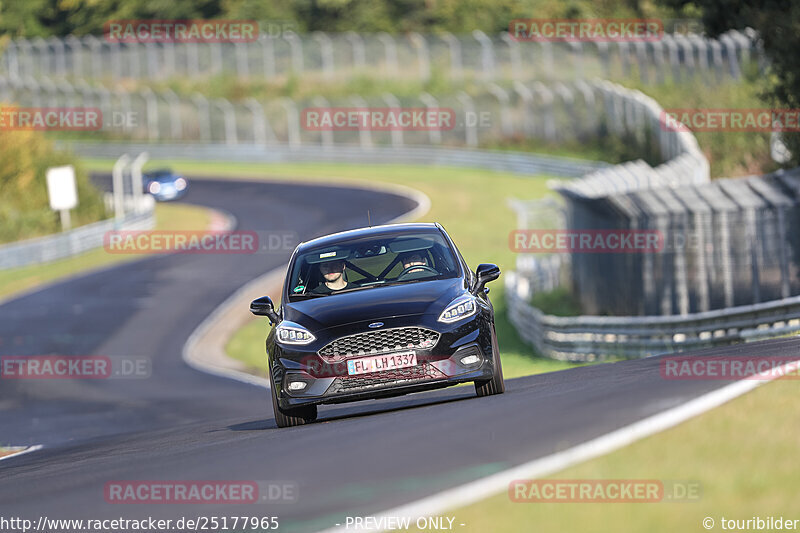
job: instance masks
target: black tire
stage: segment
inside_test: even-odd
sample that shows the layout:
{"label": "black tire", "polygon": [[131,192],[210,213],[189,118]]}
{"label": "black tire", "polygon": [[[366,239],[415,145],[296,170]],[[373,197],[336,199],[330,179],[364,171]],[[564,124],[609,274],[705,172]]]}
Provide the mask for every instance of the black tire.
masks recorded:
{"label": "black tire", "polygon": [[500,394],[504,393],[505,389],[499,350],[495,331],[493,325],[492,330],[492,346],[494,365],[494,373],[492,379],[485,381],[474,381],[476,392],[478,397],[482,397]]}
{"label": "black tire", "polygon": [[277,392],[275,388],[271,373],[270,374],[270,394],[272,401],[274,416],[277,426],[281,428],[299,426],[316,421],[317,415],[317,405],[312,405],[286,410],[279,407],[277,396]]}

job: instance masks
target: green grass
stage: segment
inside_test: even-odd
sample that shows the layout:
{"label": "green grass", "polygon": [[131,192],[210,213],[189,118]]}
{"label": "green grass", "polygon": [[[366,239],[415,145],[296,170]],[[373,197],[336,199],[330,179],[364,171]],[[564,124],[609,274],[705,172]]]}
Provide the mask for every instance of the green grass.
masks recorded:
{"label": "green grass", "polygon": [[535,531],[544,533],[574,531],[585,533],[614,531],[621,532],[661,532],[706,531],[700,522],[710,515],[716,522],[715,531],[721,531],[720,518],[735,519],[770,516],[800,519],[797,509],[797,495],[800,491],[800,465],[796,459],[800,405],[796,400],[798,381],[783,379],[763,386],[725,405],[664,432],[642,440],[608,455],[574,466],[548,477],[552,479],[633,479],[694,482],[700,485],[700,499],[692,502],[628,503],[512,503],[505,492],[469,506],[444,513],[456,517],[455,523],[465,523],[464,531]]}
{"label": "green grass", "polygon": [[22,450],[16,449],[11,449],[0,446],[0,458],[18,453]]}
{"label": "green grass", "polygon": [[[168,161],[157,161],[152,165],[169,166],[189,175],[244,177],[274,180],[290,180],[332,183],[370,183],[401,184],[424,192],[431,200],[431,209],[419,221],[440,222],[452,236],[468,263],[473,267],[482,262],[495,262],[505,271],[515,268],[516,255],[508,246],[508,235],[517,225],[516,216],[506,203],[509,197],[525,199],[539,198],[549,193],[546,183],[550,176],[525,177],[509,173],[472,169],[399,165],[289,164],[269,165],[265,164]],[[496,325],[500,349],[503,356],[504,374],[508,378],[568,368],[574,365],[535,356],[531,348],[524,344],[506,318],[502,278],[490,285],[492,300],[496,308]],[[232,337],[227,347],[229,355],[244,362],[259,374],[265,371],[264,340],[267,328],[263,322],[255,319]],[[108,168],[108,161],[91,160],[86,163],[91,168]]]}
{"label": "green grass", "polygon": [[[76,256],[51,262],[0,271],[0,299],[4,299],[47,283],[62,279],[72,275],[90,270],[140,258],[140,254],[109,254],[101,247]],[[173,204],[156,204],[156,230],[196,230],[208,227],[210,220],[209,210],[189,205]]]}

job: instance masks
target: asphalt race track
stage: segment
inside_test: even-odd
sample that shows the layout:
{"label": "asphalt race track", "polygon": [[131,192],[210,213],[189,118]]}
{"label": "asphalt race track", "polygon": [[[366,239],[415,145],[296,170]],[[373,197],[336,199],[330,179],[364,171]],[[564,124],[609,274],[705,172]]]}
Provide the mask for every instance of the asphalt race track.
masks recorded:
{"label": "asphalt race track", "polygon": [[[574,445],[659,412],[726,384],[721,381],[671,381],[660,378],[658,357],[590,367],[506,381],[506,394],[478,400],[469,386],[392,399],[321,408],[319,424],[277,430],[265,389],[201,373],[188,367],[181,359],[182,346],[195,327],[236,288],[285,262],[290,251],[250,255],[170,255],[151,257],[73,278],[0,305],[0,353],[8,355],[60,354],[145,357],[153,363],[148,379],[68,380],[0,380],[0,441],[15,445],[44,444],[43,450],[0,462],[0,515],[29,518],[171,518],[207,516],[278,516],[281,531],[316,531],[344,521],[343,517],[376,513]],[[314,185],[222,181],[194,181],[185,201],[221,209],[237,217],[240,230],[296,232],[301,239],[364,225],[368,208],[374,224],[392,219],[414,208],[414,201],[388,193]],[[103,495],[106,483],[121,480],[247,480],[285,483],[296,488],[296,501],[242,505],[110,504]],[[799,338],[736,346],[715,352],[730,354],[786,355],[798,353]]]}

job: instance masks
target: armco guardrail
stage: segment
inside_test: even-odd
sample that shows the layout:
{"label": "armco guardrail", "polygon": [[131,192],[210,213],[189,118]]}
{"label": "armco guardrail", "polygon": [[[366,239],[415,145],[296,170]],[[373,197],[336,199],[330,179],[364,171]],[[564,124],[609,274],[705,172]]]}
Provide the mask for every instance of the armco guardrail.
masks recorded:
{"label": "armco guardrail", "polygon": [[293,162],[314,162],[378,164],[415,164],[481,168],[527,175],[550,175],[564,177],[578,177],[594,170],[609,166],[605,163],[559,157],[517,152],[506,152],[461,148],[439,148],[420,146],[406,146],[397,148],[385,146],[376,146],[365,148],[359,145],[337,145],[335,150],[326,150],[317,145],[291,146],[285,143],[275,143],[266,145],[182,144],[169,144],[91,143],[72,141],[60,141],[58,145],[68,147],[77,153],[89,157],[117,158],[121,153],[147,151],[152,159],[173,158],[200,160],[265,162],[270,163]]}
{"label": "armco guardrail", "polygon": [[[800,171],[778,172],[769,176],[709,181],[708,164],[692,134],[664,128],[660,119],[661,109],[652,99],[606,82],[595,82],[605,96],[627,110],[625,114],[634,127],[618,124],[617,134],[647,136],[660,148],[664,163],[654,168],[640,161],[607,167],[576,180],[554,186],[567,202],[562,211],[566,229],[657,230],[665,241],[665,250],[657,253],[624,254],[572,252],[559,259],[519,256],[518,271],[507,274],[507,296],[511,319],[521,336],[546,356],[569,360],[591,360],[610,356],[637,357],[692,347],[724,344],[755,336],[800,330],[796,251],[800,246],[792,229],[800,218]],[[551,290],[566,278],[583,308],[600,316],[558,317],[546,315],[529,303],[533,292]],[[533,207],[516,201],[520,227],[533,217],[525,212]]]}
{"label": "armco guardrail", "polygon": [[120,223],[113,218],[104,220],[76,228],[63,233],[12,243],[0,246],[0,270],[53,261],[82,253],[103,245],[105,233],[114,230],[144,230],[153,229],[155,222],[153,209],[141,213],[128,213]]}
{"label": "armco guardrail", "polygon": [[643,357],[659,353],[681,351],[696,348],[725,345],[740,341],[800,331],[800,296],[756,304],[687,315],[622,317],[588,316],[566,317],[547,315],[529,304],[518,273],[510,272],[505,275],[506,296],[509,318],[522,338],[534,346],[542,355],[556,359],[574,361],[592,361],[618,357],[627,358]]}

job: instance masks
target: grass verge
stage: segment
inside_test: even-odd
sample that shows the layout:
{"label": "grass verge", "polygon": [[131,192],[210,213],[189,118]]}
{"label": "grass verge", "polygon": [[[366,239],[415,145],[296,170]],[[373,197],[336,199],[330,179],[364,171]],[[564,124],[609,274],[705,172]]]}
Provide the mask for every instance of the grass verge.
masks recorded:
{"label": "grass verge", "polygon": [[12,455],[13,455],[23,450],[19,449],[12,449],[8,448],[0,447],[0,458],[6,457]]}
{"label": "grass verge", "polygon": [[[52,282],[90,269],[94,269],[140,258],[139,254],[109,254],[101,247],[79,255],[51,262],[0,271],[0,299],[4,299],[37,287],[45,283]],[[186,230],[196,230],[208,227],[211,218],[208,209],[182,204],[156,204],[156,229],[177,231]]]}
{"label": "grass verge", "polygon": [[456,517],[455,524],[466,523],[465,531],[513,531],[534,530],[541,533],[572,531],[585,533],[614,531],[623,532],[655,532],[704,531],[703,518],[712,517],[716,524],[713,530],[722,530],[720,519],[743,519],[772,516],[799,519],[796,501],[800,486],[800,466],[796,460],[800,406],[796,401],[798,381],[782,379],[763,386],[729,403],[664,432],[644,439],[603,457],[569,468],[547,478],[563,480],[595,479],[660,480],[664,482],[688,482],[700,484],[699,498],[690,501],[647,503],[512,503],[507,492],[445,514]]}
{"label": "grass verge", "polygon": [[[430,197],[431,210],[419,221],[442,223],[458,245],[466,260],[473,268],[483,262],[494,262],[504,270],[514,269],[516,255],[508,246],[508,235],[516,226],[516,216],[506,203],[509,197],[528,199],[544,197],[549,191],[546,185],[549,176],[526,177],[514,174],[476,169],[403,165],[289,164],[271,164],[159,161],[158,166],[170,166],[188,175],[246,177],[270,180],[292,180],[331,183],[374,184],[402,184],[421,191]],[[572,364],[538,357],[520,339],[506,317],[502,278],[490,285],[492,300],[496,308],[496,324],[500,348],[503,355],[504,375],[508,378],[567,368]],[[227,346],[227,353],[261,374],[265,371],[264,340],[266,327],[263,321],[254,319],[232,337]],[[108,168],[108,161],[89,160],[88,167]]]}

